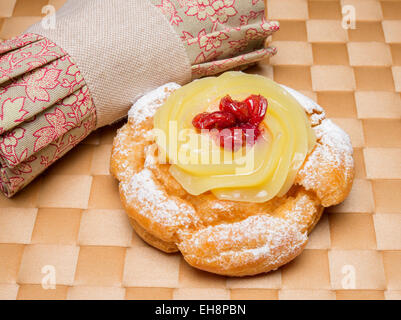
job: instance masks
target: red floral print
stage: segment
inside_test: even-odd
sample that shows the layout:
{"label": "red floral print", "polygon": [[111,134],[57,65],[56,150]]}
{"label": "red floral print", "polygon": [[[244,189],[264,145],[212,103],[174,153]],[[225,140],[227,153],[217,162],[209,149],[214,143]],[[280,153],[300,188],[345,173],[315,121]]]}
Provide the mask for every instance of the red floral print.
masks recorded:
{"label": "red floral print", "polygon": [[2,54],[11,50],[13,50],[20,47],[23,47],[42,38],[42,37],[37,35],[31,34],[27,34],[19,36],[18,36],[7,41],[0,42],[0,54]]}
{"label": "red floral print", "polygon": [[16,176],[9,179],[10,190],[11,189],[18,189],[20,186],[24,181],[25,180],[21,177]]}
{"label": "red floral print", "polygon": [[257,20],[261,18],[259,17],[264,17],[264,10],[260,11],[250,11],[249,15],[242,15],[240,18],[240,26],[244,26],[249,25],[252,21],[253,20]]}
{"label": "red floral print", "polygon": [[33,102],[40,101],[50,101],[50,96],[47,90],[53,89],[61,83],[58,80],[60,73],[63,71],[59,69],[53,69],[43,68],[34,72],[24,75],[21,82],[17,85],[21,86],[25,86],[26,94],[29,99]]}
{"label": "red floral print", "polygon": [[25,129],[21,128],[17,128],[12,131],[7,133],[6,135],[0,136],[0,145],[1,157],[7,159],[7,161],[13,164],[17,164],[23,161],[27,158],[27,154],[28,150],[27,148],[23,149],[18,155],[17,147],[22,139],[24,138],[25,134]]}
{"label": "red floral print", "polygon": [[[0,79],[3,75],[6,79],[0,80],[4,85],[0,90],[0,133],[13,129],[15,126],[32,119],[44,110],[51,107],[61,99],[73,93],[83,87],[85,83],[83,78],[76,65],[64,51],[49,40],[42,38],[35,42],[0,56],[3,63],[0,62]],[[6,109],[7,105],[11,105],[11,101],[6,101],[9,97],[25,99],[22,110],[15,104]],[[20,88],[26,89],[23,95]],[[6,80],[11,80],[7,84]]]}
{"label": "red floral print", "polygon": [[272,48],[268,48],[262,49],[232,58],[217,61],[213,61],[199,64],[192,66],[192,71],[194,78],[198,78],[217,74],[226,71],[230,69],[241,70],[242,67],[256,62],[261,60],[269,56],[275,55],[277,51],[276,48]]}
{"label": "red floral print", "polygon": [[92,99],[88,91],[88,90],[84,92],[84,90],[80,90],[79,94],[77,98],[77,105],[79,109],[81,118],[83,118],[88,112],[92,106]]}
{"label": "red floral print", "polygon": [[19,118],[15,120],[11,119],[10,120],[16,122],[14,123],[22,122],[24,121],[26,116],[29,112],[24,109],[25,99],[27,98],[23,97],[18,97],[14,99],[9,98],[4,101],[1,106],[0,111],[0,119],[3,121],[8,121],[7,117],[11,114],[11,111],[16,112],[17,110],[18,116]]}
{"label": "red floral print", "polygon": [[[66,116],[66,120],[69,124],[68,129],[80,126],[82,121],[86,118],[92,103],[88,89],[81,90],[85,83],[81,74],[68,56],[63,56],[49,65],[42,67],[51,70],[62,70],[62,75],[59,76],[58,85],[53,89],[48,89],[48,94],[51,95],[51,101],[43,103],[38,100],[35,103],[25,95],[16,101],[13,106],[8,106],[12,101],[2,101],[1,97],[3,93],[8,91],[8,95],[12,95],[18,93],[17,88],[27,84],[22,79],[12,82],[8,87],[0,89],[0,109],[3,104],[12,112],[5,111],[6,117],[0,118],[0,128],[2,133],[12,130],[17,124],[23,127],[27,130],[23,142],[15,148],[15,154],[19,155],[23,151],[27,151],[26,156],[30,156],[44,148],[54,140],[59,138],[65,131],[58,131],[54,134],[49,133],[47,114],[55,112],[55,107],[59,108],[58,113],[62,112]],[[13,155],[2,154],[0,149],[0,163],[3,167],[13,168],[22,162],[14,160],[18,158]],[[51,109],[46,113],[41,113],[49,108]],[[24,105],[18,100],[24,100]],[[21,108],[15,104],[17,103],[21,104]],[[37,131],[43,128],[47,128],[42,131]],[[65,94],[68,98],[63,98]]]}
{"label": "red floral print", "polygon": [[26,45],[25,47],[19,48],[0,57],[0,80],[9,80],[16,76],[33,70],[57,58],[65,55],[64,51],[49,40],[47,39],[40,39],[42,40]]}
{"label": "red floral print", "polygon": [[79,143],[91,133],[96,127],[96,110],[92,99],[92,104],[88,111],[88,117],[77,127],[71,130],[58,139],[57,139],[50,144],[47,149],[53,150],[49,156],[48,152],[40,157],[40,164],[45,168],[46,168],[61,158],[64,154],[70,150]]}
{"label": "red floral print", "polygon": [[194,0],[177,0],[179,4],[182,8],[187,6],[193,4]]}
{"label": "red floral print", "polygon": [[207,30],[203,29],[199,32],[198,37],[187,40],[189,45],[193,44],[194,43],[198,43],[200,48],[207,52],[213,49],[217,49],[221,47],[224,40],[227,40],[229,37],[226,33],[222,31],[213,33],[208,35],[206,31]]}
{"label": "red floral print", "polygon": [[214,60],[223,53],[215,50],[207,55],[206,55],[202,52],[199,54],[195,61],[196,64],[201,64],[210,61]]}
{"label": "red floral print", "polygon": [[64,134],[73,126],[72,123],[66,121],[66,118],[63,112],[58,108],[56,108],[54,113],[49,113],[45,115],[46,118],[50,126],[42,128],[38,130],[32,135],[38,138],[35,142],[34,151],[36,152],[53,141],[58,137]]}
{"label": "red floral print", "polygon": [[241,52],[245,50],[248,46],[250,40],[255,40],[259,39],[263,37],[263,33],[259,32],[257,29],[253,28],[246,30],[245,37],[239,40],[237,40],[229,41],[230,47],[234,49],[234,52]]}
{"label": "red floral print", "polygon": [[170,24],[179,26],[179,23],[183,22],[182,18],[179,16],[177,11],[173,3],[169,0],[162,0],[161,4],[156,6],[156,7],[160,8],[163,14],[169,17]]}
{"label": "red floral print", "polygon": [[77,65],[73,62],[69,56],[64,56],[66,57],[61,58],[62,61],[67,60],[70,64],[68,68],[67,67],[66,75],[71,76],[72,80],[65,78],[62,81],[61,86],[65,88],[69,88],[69,93],[73,93],[80,84],[83,83],[84,79]]}
{"label": "red floral print", "polygon": [[37,159],[36,156],[31,156],[23,162],[18,165],[18,167],[14,168],[13,171],[14,173],[19,175],[23,174],[27,174],[32,173],[33,170],[31,164],[33,162]]}
{"label": "red floral print", "polygon": [[[150,0],[163,13],[180,36],[192,65],[192,71],[193,79],[214,74],[219,71],[223,71],[233,68],[243,69],[248,61],[252,63],[274,53],[272,49],[266,50],[267,54],[260,52],[253,54],[253,58],[249,60],[248,54],[263,46],[264,39],[278,29],[278,23],[265,21],[265,8],[264,1],[257,0],[167,0]],[[183,23],[174,23],[175,19],[183,20]],[[211,64],[215,59],[220,59],[221,61]]]}
{"label": "red floral print", "polygon": [[195,0],[189,5],[185,14],[189,16],[197,16],[198,20],[203,21],[209,18],[214,24],[213,30],[215,30],[218,24],[223,24],[227,22],[229,18],[234,16],[238,13],[234,6],[235,0]]}

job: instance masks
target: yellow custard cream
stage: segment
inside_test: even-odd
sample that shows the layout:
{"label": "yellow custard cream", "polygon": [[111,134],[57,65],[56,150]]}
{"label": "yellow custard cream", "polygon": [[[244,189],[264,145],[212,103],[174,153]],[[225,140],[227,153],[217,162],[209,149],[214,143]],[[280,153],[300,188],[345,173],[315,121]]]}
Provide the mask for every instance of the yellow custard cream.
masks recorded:
{"label": "yellow custard cream", "polygon": [[[170,165],[170,172],[189,194],[198,195],[210,191],[219,199],[260,203],[286,194],[293,184],[297,173],[316,143],[316,137],[305,112],[301,105],[283,88],[270,79],[256,75],[251,75],[240,72],[227,72],[220,76],[201,79],[184,86],[173,93],[155,115],[154,124],[156,140],[159,148],[159,156],[165,158]],[[192,121],[195,116],[203,112],[218,111],[220,99],[228,95],[237,100],[243,100],[252,94],[261,95],[268,100],[268,109],[264,120],[261,125],[262,134],[253,145],[246,145],[234,151],[222,148],[213,138],[211,132],[201,132],[193,127]]]}

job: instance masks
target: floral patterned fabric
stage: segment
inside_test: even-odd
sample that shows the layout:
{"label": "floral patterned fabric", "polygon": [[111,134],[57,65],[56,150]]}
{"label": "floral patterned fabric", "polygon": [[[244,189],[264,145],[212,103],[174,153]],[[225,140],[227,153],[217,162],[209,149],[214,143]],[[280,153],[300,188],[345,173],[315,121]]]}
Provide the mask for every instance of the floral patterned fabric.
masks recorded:
{"label": "floral patterned fabric", "polygon": [[[36,154],[29,157],[14,168],[1,167],[0,171],[0,190],[8,197],[12,196],[27,185],[46,169],[72,149],[89,135],[96,128],[96,113],[94,105],[91,104],[86,115],[82,120],[79,125],[52,142],[45,148]],[[0,147],[3,148],[11,147],[23,139],[23,129],[16,131],[15,135],[7,143],[1,142]],[[78,109],[80,105],[76,104],[71,106],[71,110]],[[78,94],[84,94],[83,92]]]}
{"label": "floral patterned fabric", "polygon": [[[27,185],[38,175],[60,158],[97,128],[96,110],[92,97],[80,71],[68,53],[47,38],[33,34],[25,34],[10,40],[0,43],[0,189],[6,196],[10,197]],[[182,40],[192,65],[192,73],[193,79],[220,73],[230,69],[243,69],[251,64],[276,53],[274,48],[264,47],[265,38],[279,29],[278,23],[265,21],[263,0],[150,0],[165,16]]]}
{"label": "floral patterned fabric", "polygon": [[[0,133],[7,132],[3,134],[3,139],[14,135],[16,130],[21,130],[20,124],[24,125],[25,134],[24,145],[19,145],[13,154],[5,153],[0,149],[0,162],[3,166],[14,167],[24,160],[19,156],[26,152],[26,157],[29,157],[66,132],[77,125],[73,120],[79,120],[75,114],[70,114],[67,105],[71,105],[74,102],[69,99],[59,100],[82,88],[84,82],[75,65],[68,56],[64,56],[42,67],[27,72],[20,77],[9,82],[9,84],[2,88],[0,95],[0,105],[2,106],[3,116],[0,120]],[[49,130],[43,130],[50,125],[54,125],[57,129],[55,134],[50,134]],[[9,60],[15,60],[14,54],[12,53],[3,56]],[[60,114],[66,114],[67,119],[61,119]],[[31,53],[27,48],[24,54],[27,55]],[[26,62],[19,62],[20,65],[26,66]],[[28,120],[35,116],[35,121]],[[8,110],[15,110],[13,113]],[[36,107],[40,103],[40,108]]]}
{"label": "floral patterned fabric", "polygon": [[193,79],[217,74],[233,68],[242,68],[276,53],[275,48],[264,48],[264,40],[279,28],[278,22],[270,22],[265,19],[265,6],[263,0],[150,0],[154,5],[161,10],[183,41],[192,64]]}
{"label": "floral patterned fabric", "polygon": [[76,65],[72,60],[62,49],[48,39],[32,34],[26,34],[0,44],[0,173],[0,189],[7,196],[12,196],[86,137],[96,128],[96,110],[88,88]]}

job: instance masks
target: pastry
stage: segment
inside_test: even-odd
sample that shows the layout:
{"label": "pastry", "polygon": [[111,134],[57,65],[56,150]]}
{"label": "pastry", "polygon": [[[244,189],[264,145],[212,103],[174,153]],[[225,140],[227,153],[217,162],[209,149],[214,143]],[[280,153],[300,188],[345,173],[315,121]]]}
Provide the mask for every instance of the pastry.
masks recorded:
{"label": "pastry", "polygon": [[119,181],[120,197],[134,229],[144,241],[165,252],[181,252],[187,262],[195,268],[226,276],[248,276],[275,270],[298,256],[306,246],[309,234],[319,220],[325,207],[333,206],[343,201],[350,191],[354,175],[353,151],[348,135],[325,116],[324,110],[310,99],[293,90],[264,77],[237,72],[227,72],[218,77],[203,78],[182,87],[174,83],[167,84],[141,98],[130,110],[128,123],[119,130],[114,141],[111,162],[111,172]]}

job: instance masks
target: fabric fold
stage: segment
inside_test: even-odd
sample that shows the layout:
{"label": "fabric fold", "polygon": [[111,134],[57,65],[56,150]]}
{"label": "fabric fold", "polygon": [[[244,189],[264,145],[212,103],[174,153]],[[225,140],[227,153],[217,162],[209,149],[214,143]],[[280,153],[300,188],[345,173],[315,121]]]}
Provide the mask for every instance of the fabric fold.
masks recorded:
{"label": "fabric fold", "polygon": [[223,60],[209,62],[192,66],[192,71],[194,79],[218,74],[232,69],[239,70],[243,70],[255,63],[265,58],[273,55],[277,52],[276,48],[267,48],[251,52],[247,54],[241,55],[236,57]]}
{"label": "fabric fold", "polygon": [[[32,47],[29,45],[20,49],[24,51],[25,60],[19,61],[15,56],[16,51],[11,51],[0,57],[2,66],[0,77],[9,73],[21,75],[8,81],[0,88],[0,133],[10,130],[48,108],[78,89],[84,84],[83,78],[75,64],[69,56],[63,55],[55,59],[54,55],[44,56],[38,56],[32,53]],[[12,63],[14,60],[18,60],[17,64]],[[8,66],[5,66],[5,61],[8,61]],[[44,63],[47,59],[48,63]]]}
{"label": "fabric fold", "polygon": [[0,85],[1,85],[22,75],[25,73],[30,72],[41,67],[66,55],[62,49],[47,39],[43,38],[42,39],[27,45],[8,52],[4,55],[0,61],[0,70],[2,70],[0,81]]}
{"label": "fabric fold", "polygon": [[[0,190],[8,197],[12,196],[22,189],[46,169],[71,150],[91,133],[96,129],[96,109],[87,87],[83,87],[74,94],[78,98],[70,106],[71,112],[78,114],[82,113],[77,125],[47,145],[45,148],[26,158],[16,166],[12,168],[4,167],[0,167]],[[11,149],[16,147],[24,137],[23,127],[14,132],[14,134],[5,139],[1,136],[0,140],[0,149]]]}
{"label": "fabric fold", "polygon": [[0,43],[0,54],[4,54],[16,49],[24,47],[27,45],[32,44],[42,39],[43,39],[43,37],[35,34],[24,34],[13,38],[9,40],[4,41]]}
{"label": "fabric fold", "polygon": [[[273,33],[279,30],[279,23],[274,21],[267,21],[265,17],[265,6],[264,1],[258,0],[193,0],[189,1],[183,0],[150,0],[165,16],[182,40],[188,55],[192,63],[193,79],[203,76],[210,76],[229,69],[234,65],[242,70],[248,65],[276,53],[275,48],[264,48],[265,39]],[[210,62],[214,62],[211,68]],[[249,54],[255,51],[258,53]],[[265,49],[263,54],[261,49]]]}
{"label": "fabric fold", "polygon": [[91,105],[89,89],[85,86],[55,104],[36,116],[32,119],[17,127],[9,131],[3,135],[4,141],[12,141],[14,137],[21,136],[22,143],[18,143],[14,146],[3,146],[0,150],[0,162],[2,166],[12,168],[18,165],[26,159],[43,149],[48,145],[56,140],[69,131],[79,126],[83,120],[87,112],[89,103]]}

